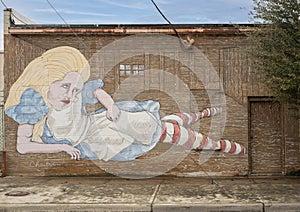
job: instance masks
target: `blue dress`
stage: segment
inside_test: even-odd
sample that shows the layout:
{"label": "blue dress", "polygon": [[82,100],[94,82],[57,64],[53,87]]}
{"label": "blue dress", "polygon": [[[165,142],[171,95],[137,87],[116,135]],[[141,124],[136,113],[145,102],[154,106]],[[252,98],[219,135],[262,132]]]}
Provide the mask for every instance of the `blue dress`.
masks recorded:
{"label": "blue dress", "polygon": [[[155,132],[153,133],[151,142],[146,145],[138,140],[134,140],[130,145],[120,151],[112,158],[109,160],[122,161],[126,161],[133,160],[140,156],[145,154],[156,146],[161,134],[161,126],[159,114],[159,103],[151,100],[141,102],[135,101],[125,101],[115,102],[121,111],[125,111],[131,113],[135,113],[144,111],[156,119],[157,125]],[[20,103],[14,106],[7,108],[5,112],[6,114],[20,124],[31,124],[33,125],[42,120],[50,111],[42,97],[34,88],[28,88],[23,93],[20,99]],[[81,158],[93,160],[100,159],[95,151],[88,142],[82,141],[74,145],[69,139],[57,139],[46,122],[45,123],[43,132],[41,138],[42,142],[48,144],[67,144],[75,147],[81,151]],[[103,87],[103,80],[93,80],[86,83],[85,84],[82,90],[82,114],[87,116],[105,113],[105,108],[102,108],[92,113],[88,113],[85,109],[85,104],[95,104],[99,101],[93,97],[93,92],[95,89]]]}

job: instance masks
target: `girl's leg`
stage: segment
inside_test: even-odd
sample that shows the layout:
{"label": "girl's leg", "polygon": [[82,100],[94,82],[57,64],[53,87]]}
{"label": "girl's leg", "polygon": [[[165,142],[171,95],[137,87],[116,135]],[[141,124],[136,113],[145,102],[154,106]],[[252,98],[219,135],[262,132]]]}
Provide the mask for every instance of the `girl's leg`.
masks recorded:
{"label": "girl's leg", "polygon": [[179,125],[176,121],[172,120],[167,121],[162,121],[162,130],[163,128],[162,134],[160,138],[160,142],[166,143],[170,143],[183,146],[187,148],[199,150],[214,150],[223,152],[231,154],[245,154],[245,150],[244,146],[240,144],[233,141],[226,140],[214,141],[201,133],[191,130]]}
{"label": "girl's leg", "polygon": [[201,111],[194,113],[177,113],[163,117],[161,120],[166,120],[164,121],[172,120],[176,121],[178,124],[185,127],[190,125],[196,122],[201,119],[208,117],[214,116],[219,114],[222,112],[222,108],[218,107],[210,107],[212,108],[207,108]]}

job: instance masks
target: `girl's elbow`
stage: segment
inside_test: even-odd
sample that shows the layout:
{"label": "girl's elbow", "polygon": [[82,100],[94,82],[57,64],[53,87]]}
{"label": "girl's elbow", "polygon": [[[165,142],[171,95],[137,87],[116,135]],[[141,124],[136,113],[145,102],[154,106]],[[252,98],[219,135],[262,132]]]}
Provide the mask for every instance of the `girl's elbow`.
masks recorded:
{"label": "girl's elbow", "polygon": [[16,149],[18,153],[23,154],[29,153],[28,152],[28,150],[24,144],[17,144],[17,145]]}

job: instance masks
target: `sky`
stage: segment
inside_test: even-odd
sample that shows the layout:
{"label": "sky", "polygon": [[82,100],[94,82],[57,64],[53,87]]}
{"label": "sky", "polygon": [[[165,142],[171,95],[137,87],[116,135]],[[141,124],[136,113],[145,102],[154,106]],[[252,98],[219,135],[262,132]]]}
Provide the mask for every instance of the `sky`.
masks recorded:
{"label": "sky", "polygon": [[[166,22],[160,15],[150,0],[61,0],[48,0],[55,8],[68,24],[165,24]],[[234,24],[243,23],[249,23],[250,18],[248,14],[253,8],[253,4],[252,0],[154,0],[166,17],[174,24],[217,24],[230,23]],[[35,23],[38,24],[64,24],[64,22],[55,12],[46,0],[2,0],[8,8],[12,8]],[[3,32],[3,10],[6,8],[0,3],[1,8],[0,13],[0,30]],[[3,33],[1,34],[0,41],[1,43],[0,50],[3,50]]]}

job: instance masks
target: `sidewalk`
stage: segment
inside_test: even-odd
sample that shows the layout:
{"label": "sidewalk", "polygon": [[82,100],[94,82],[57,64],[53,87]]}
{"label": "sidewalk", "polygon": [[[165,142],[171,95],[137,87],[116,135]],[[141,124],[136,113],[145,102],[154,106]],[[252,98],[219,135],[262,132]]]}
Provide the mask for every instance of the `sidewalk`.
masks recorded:
{"label": "sidewalk", "polygon": [[115,177],[23,177],[8,177],[0,178],[0,211],[202,211],[281,211],[300,211],[300,177],[259,177],[249,178],[245,177],[231,178],[185,178],[159,177],[151,179],[139,180],[132,180]]}

